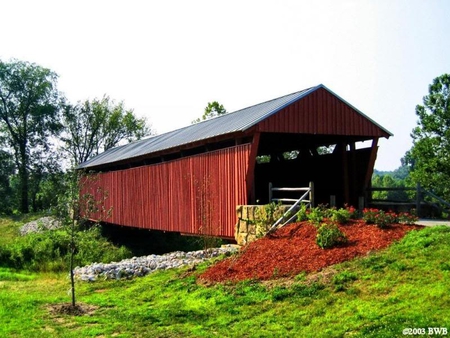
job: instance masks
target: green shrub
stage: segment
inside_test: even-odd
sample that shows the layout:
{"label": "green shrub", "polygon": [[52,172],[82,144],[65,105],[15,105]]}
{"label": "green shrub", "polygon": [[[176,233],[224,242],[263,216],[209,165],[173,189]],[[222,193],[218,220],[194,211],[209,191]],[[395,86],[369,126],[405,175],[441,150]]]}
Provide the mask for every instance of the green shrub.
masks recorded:
{"label": "green shrub", "polygon": [[391,224],[398,223],[399,219],[397,215],[393,212],[392,211],[386,212],[382,210],[365,208],[363,211],[363,220],[368,224],[375,224],[380,228],[385,228]]}
{"label": "green shrub", "polygon": [[[50,230],[37,233],[32,233],[22,237],[17,237],[15,241],[10,244],[0,248],[0,263],[2,266],[20,269],[28,269],[34,271],[63,271],[69,269],[69,250],[70,236],[65,230]],[[127,249],[123,247],[116,247],[101,236],[98,228],[93,228],[89,230],[76,232],[76,241],[77,245],[75,259],[77,265],[86,265],[95,262],[104,262],[117,261],[131,256],[131,252]]]}
{"label": "green shrub", "polygon": [[350,216],[350,219],[358,219],[360,218],[360,214],[359,210],[355,208],[352,206],[347,206],[347,204],[345,209],[349,212]]}
{"label": "green shrub", "polygon": [[304,221],[308,220],[308,213],[307,206],[304,204],[302,204],[299,210],[296,215],[297,215],[297,221],[301,222]]}
{"label": "green shrub", "polygon": [[326,218],[331,216],[331,211],[325,207],[323,206],[317,206],[319,207],[312,208],[308,214],[307,215],[308,220],[313,224],[318,227],[324,220]]}
{"label": "green shrub", "polygon": [[375,217],[375,224],[380,228],[385,228],[389,226],[391,224],[397,223],[397,217],[395,213],[391,212],[385,212],[381,210],[379,210],[377,215]]}
{"label": "green shrub", "polygon": [[348,222],[350,220],[351,216],[351,214],[349,210],[342,208],[338,209],[332,209],[331,212],[331,220],[340,224],[344,224]]}
{"label": "green shrub", "polygon": [[378,209],[369,208],[365,208],[364,210],[363,208],[363,215],[362,217],[366,224],[374,224],[375,222],[375,218],[379,211]]}
{"label": "green shrub", "polygon": [[327,248],[331,248],[340,244],[347,242],[347,238],[344,233],[343,234],[336,224],[330,223],[323,223],[317,231],[316,242],[318,246],[324,249]]}

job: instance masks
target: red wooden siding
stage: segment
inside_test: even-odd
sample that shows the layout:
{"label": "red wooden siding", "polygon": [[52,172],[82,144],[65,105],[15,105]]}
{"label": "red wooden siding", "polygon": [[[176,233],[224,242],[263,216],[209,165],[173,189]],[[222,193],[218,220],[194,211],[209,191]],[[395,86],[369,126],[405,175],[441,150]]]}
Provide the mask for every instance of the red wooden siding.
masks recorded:
{"label": "red wooden siding", "polygon": [[[145,166],[124,170],[101,173],[95,183],[91,184],[89,191],[96,191],[98,186],[107,191],[108,197],[105,202],[105,209],[112,208],[112,215],[106,221],[114,224],[158,230],[172,231],[190,234],[199,234],[199,227],[206,223],[211,226],[208,232],[221,237],[234,237],[234,226],[236,222],[236,205],[247,204],[247,192],[246,181],[250,150],[250,143],[238,146],[175,160],[169,162]],[[99,218],[99,214],[93,218]]]}
{"label": "red wooden siding", "polygon": [[377,125],[361,114],[344,102],[323,88],[318,89],[300,100],[288,106],[277,113],[259,123],[257,128],[261,132],[281,132],[290,133],[340,135],[353,136],[386,137],[390,136]]}

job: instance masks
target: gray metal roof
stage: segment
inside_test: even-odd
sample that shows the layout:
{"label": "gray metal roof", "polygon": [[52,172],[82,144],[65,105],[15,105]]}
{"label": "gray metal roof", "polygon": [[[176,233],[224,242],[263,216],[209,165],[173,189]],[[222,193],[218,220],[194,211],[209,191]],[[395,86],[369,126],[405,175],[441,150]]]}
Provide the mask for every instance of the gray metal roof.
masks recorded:
{"label": "gray metal roof", "polygon": [[129,159],[172,148],[222,135],[246,130],[304,96],[321,87],[322,85],[313,87],[246,108],[194,124],[189,126],[125,145],[112,148],[83,163],[78,166],[79,169],[93,167],[97,166]]}

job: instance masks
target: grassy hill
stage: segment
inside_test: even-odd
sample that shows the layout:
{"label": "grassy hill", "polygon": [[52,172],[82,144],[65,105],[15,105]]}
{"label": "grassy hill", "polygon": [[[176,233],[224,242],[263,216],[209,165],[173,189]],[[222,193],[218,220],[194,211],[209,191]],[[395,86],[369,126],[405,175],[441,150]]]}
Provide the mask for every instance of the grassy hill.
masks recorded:
{"label": "grassy hill", "polygon": [[[116,281],[81,282],[77,284],[78,301],[89,307],[89,313],[78,316],[66,315],[54,312],[54,306],[69,301],[67,273],[36,273],[0,268],[0,337],[246,337],[402,337],[404,328],[450,327],[450,227],[435,227],[408,233],[405,238],[387,249],[310,274],[301,273],[294,278],[261,282],[248,280],[237,284],[204,285],[198,282],[196,276],[206,268],[206,263],[193,271],[186,269],[158,272],[142,278]],[[0,230],[8,229],[12,233],[11,224],[2,220]]]}

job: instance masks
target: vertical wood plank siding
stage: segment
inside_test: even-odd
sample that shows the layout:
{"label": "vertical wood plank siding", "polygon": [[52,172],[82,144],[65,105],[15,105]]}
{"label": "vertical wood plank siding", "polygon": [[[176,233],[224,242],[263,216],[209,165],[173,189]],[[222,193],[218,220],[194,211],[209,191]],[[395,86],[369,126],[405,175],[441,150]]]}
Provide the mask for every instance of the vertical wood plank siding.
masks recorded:
{"label": "vertical wood plank siding", "polygon": [[279,112],[260,122],[258,126],[258,131],[263,132],[277,132],[311,134],[358,136],[389,137],[381,128],[336,97],[324,89],[320,88],[312,93],[297,101],[283,109]]}
{"label": "vertical wood plank siding", "polygon": [[[101,187],[109,195],[104,204],[106,209],[112,208],[112,215],[106,221],[113,224],[168,231],[172,231],[190,234],[199,234],[199,228],[205,223],[211,226],[207,231],[221,237],[234,238],[234,226],[236,222],[236,205],[247,204],[247,193],[246,180],[248,168],[250,149],[250,144],[242,145],[162,163],[124,170],[101,173],[96,181],[86,188],[91,191],[96,191],[97,187]],[[93,219],[101,217],[97,214]]]}

